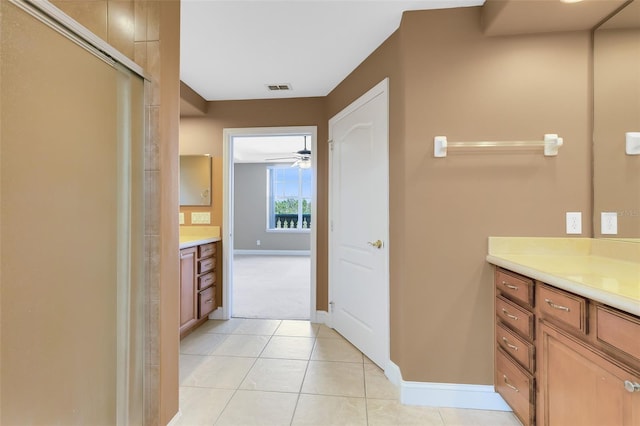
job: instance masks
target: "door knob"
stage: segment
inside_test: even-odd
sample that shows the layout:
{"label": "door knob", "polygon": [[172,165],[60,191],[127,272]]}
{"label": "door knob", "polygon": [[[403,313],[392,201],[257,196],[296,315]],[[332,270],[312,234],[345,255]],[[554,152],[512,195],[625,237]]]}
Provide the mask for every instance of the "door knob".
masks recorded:
{"label": "door knob", "polygon": [[382,241],[381,240],[377,240],[374,242],[368,242],[367,244],[371,246],[376,247],[378,249],[380,249],[383,245]]}
{"label": "door knob", "polygon": [[640,384],[633,382],[627,380],[627,381],[624,382],[624,386],[627,391],[632,393],[636,392],[640,392]]}

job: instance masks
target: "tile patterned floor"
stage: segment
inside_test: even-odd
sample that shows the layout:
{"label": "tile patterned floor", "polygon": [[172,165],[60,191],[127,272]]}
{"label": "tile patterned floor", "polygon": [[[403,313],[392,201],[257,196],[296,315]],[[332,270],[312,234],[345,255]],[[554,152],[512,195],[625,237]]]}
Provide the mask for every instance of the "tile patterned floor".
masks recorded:
{"label": "tile patterned floor", "polygon": [[521,425],[512,413],[491,411],[405,406],[398,402],[398,390],[387,380],[382,371],[334,330],[306,321],[246,319],[235,318],[228,321],[211,320],[181,341],[180,370],[180,414],[170,426],[186,425],[190,426],[211,425],[246,426],[306,425],[327,426],[341,425],[502,426]]}

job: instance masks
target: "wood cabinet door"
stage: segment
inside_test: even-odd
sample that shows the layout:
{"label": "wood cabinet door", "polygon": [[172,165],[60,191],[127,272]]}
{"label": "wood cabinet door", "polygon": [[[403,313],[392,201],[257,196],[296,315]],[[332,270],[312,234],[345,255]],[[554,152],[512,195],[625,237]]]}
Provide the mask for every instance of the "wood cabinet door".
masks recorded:
{"label": "wood cabinet door", "polygon": [[180,250],[180,332],[187,330],[191,325],[197,321],[197,301],[195,275],[196,255],[196,247],[191,248]]}
{"label": "wood cabinet door", "polygon": [[588,426],[625,426],[640,425],[640,392],[630,392],[625,389],[625,381],[640,383],[640,374],[631,371],[607,356],[589,347],[557,328],[541,322],[539,331],[538,370],[539,390],[537,424],[553,426],[575,425]]}

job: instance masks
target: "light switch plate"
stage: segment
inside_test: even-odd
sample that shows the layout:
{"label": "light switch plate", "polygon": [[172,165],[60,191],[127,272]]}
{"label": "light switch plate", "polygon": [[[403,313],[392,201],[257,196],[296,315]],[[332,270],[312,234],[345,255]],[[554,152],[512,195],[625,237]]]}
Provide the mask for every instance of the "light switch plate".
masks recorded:
{"label": "light switch plate", "polygon": [[640,155],[640,132],[626,132],[625,137],[626,138],[625,151],[627,155]]}
{"label": "light switch plate", "polygon": [[582,234],[581,212],[566,212],[566,234]]}
{"label": "light switch plate", "polygon": [[180,212],[179,215],[179,225],[184,225],[185,221],[185,217],[183,212]]}
{"label": "light switch plate", "polygon": [[191,215],[191,223],[194,224],[210,224],[210,213],[208,212],[192,212]]}
{"label": "light switch plate", "polygon": [[618,233],[617,226],[617,220],[618,216],[617,212],[601,212],[601,234],[606,235],[615,235]]}

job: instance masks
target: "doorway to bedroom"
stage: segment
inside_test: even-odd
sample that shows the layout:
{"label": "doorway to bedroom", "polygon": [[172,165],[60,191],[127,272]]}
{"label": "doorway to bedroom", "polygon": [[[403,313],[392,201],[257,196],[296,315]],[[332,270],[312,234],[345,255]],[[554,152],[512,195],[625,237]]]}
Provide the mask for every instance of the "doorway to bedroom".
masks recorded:
{"label": "doorway to bedroom", "polygon": [[223,242],[227,256],[223,261],[227,272],[223,281],[223,317],[315,320],[315,201],[316,197],[315,164],[316,127],[289,127],[281,128],[225,129],[225,199],[225,203],[224,234],[228,241]]}

